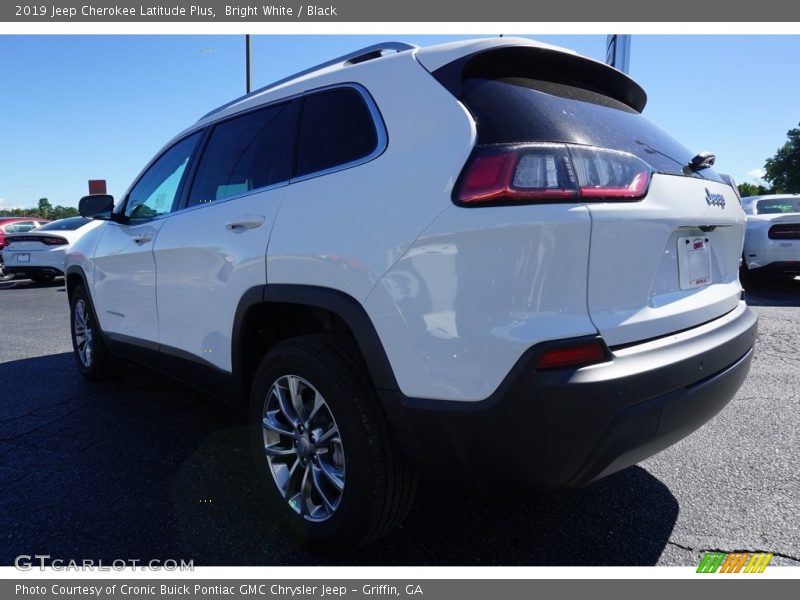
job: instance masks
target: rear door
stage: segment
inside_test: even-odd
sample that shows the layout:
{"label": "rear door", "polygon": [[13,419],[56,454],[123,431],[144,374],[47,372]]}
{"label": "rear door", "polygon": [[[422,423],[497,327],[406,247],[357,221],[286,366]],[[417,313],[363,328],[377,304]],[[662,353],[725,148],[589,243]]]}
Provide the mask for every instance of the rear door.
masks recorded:
{"label": "rear door", "polygon": [[185,353],[225,371],[231,371],[231,340],[235,314],[239,302],[248,289],[266,284],[266,253],[271,231],[291,174],[294,128],[295,102],[289,102],[266,107],[219,122],[211,131],[181,209],[166,220],[155,244],[155,260],[157,268],[157,303],[162,351]]}

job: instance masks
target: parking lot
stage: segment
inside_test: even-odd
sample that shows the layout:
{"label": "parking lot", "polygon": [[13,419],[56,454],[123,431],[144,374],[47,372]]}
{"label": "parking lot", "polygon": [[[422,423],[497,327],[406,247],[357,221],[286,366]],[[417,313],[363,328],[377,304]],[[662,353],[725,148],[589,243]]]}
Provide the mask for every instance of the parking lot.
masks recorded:
{"label": "parking lot", "polygon": [[424,482],[415,508],[401,529],[372,547],[352,555],[315,553],[293,545],[259,499],[251,479],[245,418],[219,402],[143,368],[131,366],[121,382],[90,386],[80,378],[71,353],[65,292],[61,278],[42,286],[20,279],[0,285],[0,564],[11,565],[18,554],[45,554],[64,559],[193,559],[196,565],[552,565],[697,565],[704,551],[758,550],[775,553],[774,565],[800,565],[800,311],[800,281],[764,284],[747,296],[761,315],[757,349],[749,379],[728,407],[700,431],[653,458],[580,491],[537,497],[475,497]]}

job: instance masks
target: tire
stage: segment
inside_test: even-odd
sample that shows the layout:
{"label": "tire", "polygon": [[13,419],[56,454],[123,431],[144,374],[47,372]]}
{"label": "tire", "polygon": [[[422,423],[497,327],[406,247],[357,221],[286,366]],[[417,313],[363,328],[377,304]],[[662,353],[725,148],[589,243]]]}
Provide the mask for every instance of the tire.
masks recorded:
{"label": "tire", "polygon": [[28,276],[33,282],[40,283],[47,283],[52,281],[55,277],[55,275],[48,273],[37,273],[33,274],[29,274]]}
{"label": "tire", "polygon": [[4,282],[12,280],[15,276],[14,273],[10,273],[6,271],[4,266],[2,262],[0,262],[0,282]]}
{"label": "tire", "polygon": [[751,289],[757,286],[758,284],[763,283],[763,275],[748,269],[746,262],[743,260],[739,270],[739,279],[742,286],[745,290]]}
{"label": "tire", "polygon": [[73,352],[80,372],[88,381],[104,381],[118,377],[121,372],[123,363],[109,352],[105,344],[91,300],[83,285],[78,285],[74,290],[70,298],[70,324]]}
{"label": "tire", "polygon": [[[250,420],[251,444],[258,475],[274,508],[301,542],[319,546],[354,549],[375,541],[391,532],[405,518],[413,503],[417,482],[416,475],[391,434],[380,409],[373,385],[360,358],[360,352],[347,337],[327,334],[297,337],[281,342],[264,357],[256,373],[250,396]],[[301,399],[299,404],[292,404],[292,397]]]}

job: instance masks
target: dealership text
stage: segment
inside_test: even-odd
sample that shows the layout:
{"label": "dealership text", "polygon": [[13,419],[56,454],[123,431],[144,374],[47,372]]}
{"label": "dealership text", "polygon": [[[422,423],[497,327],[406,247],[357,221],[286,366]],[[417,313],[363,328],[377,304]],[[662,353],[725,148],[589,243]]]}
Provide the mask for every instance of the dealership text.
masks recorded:
{"label": "dealership text", "polygon": [[[293,597],[308,596],[317,596],[324,597],[335,596],[344,597],[350,592],[373,596],[400,596],[400,590],[397,586],[384,584],[378,585],[366,584],[359,588],[349,589],[344,586],[312,585],[244,584],[236,586],[222,585],[178,584],[171,583],[156,585],[151,584],[71,585],[67,584],[35,585],[16,584],[15,589],[16,595],[45,595],[49,592],[53,596],[96,596],[117,594],[135,596],[187,596],[232,595],[257,596],[276,595]],[[424,594],[421,586],[417,584],[409,584],[404,587],[405,595],[415,596]]]}

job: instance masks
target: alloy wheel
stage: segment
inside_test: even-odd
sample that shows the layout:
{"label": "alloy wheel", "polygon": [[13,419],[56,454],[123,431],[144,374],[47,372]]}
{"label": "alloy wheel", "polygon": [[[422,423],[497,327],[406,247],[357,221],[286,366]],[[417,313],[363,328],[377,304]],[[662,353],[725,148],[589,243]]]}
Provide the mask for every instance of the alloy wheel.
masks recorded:
{"label": "alloy wheel", "polygon": [[306,520],[314,522],[326,521],[333,515],[341,503],[345,482],[345,462],[344,449],[338,427],[328,404],[318,390],[306,380],[296,375],[284,375],[274,382],[267,393],[262,420],[264,449],[272,476],[279,491],[292,510]]}
{"label": "alloy wheel", "polygon": [[87,304],[83,298],[79,298],[75,304],[74,311],[73,329],[75,340],[75,347],[79,358],[84,367],[88,368],[91,367],[93,359],[93,334],[89,312]]}

